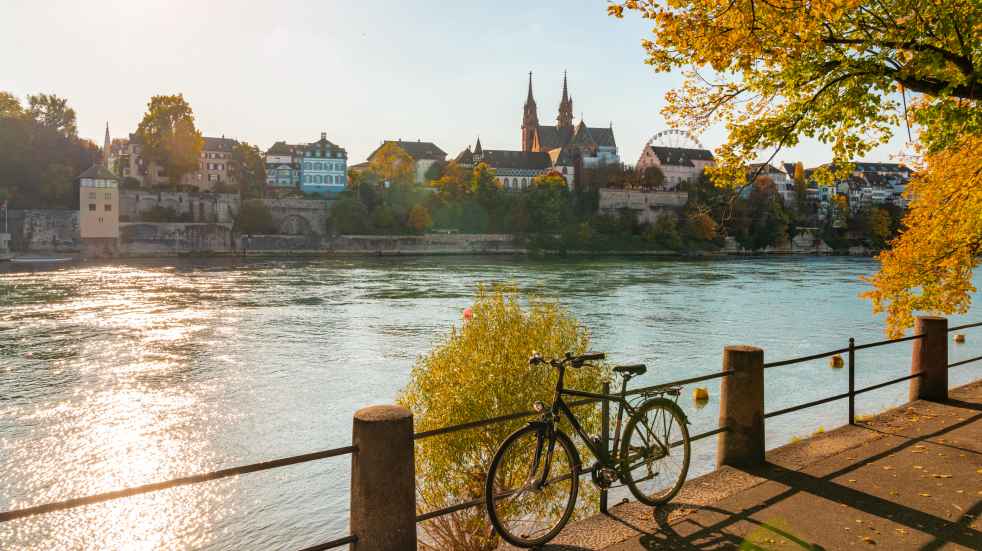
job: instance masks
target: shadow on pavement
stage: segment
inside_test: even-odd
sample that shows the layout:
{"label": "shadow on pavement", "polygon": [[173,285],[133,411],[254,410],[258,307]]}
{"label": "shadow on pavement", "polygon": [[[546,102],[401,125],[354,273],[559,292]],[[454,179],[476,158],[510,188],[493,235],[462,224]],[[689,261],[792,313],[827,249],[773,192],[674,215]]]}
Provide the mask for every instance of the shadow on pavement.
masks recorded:
{"label": "shadow on pavement", "polygon": [[[920,546],[918,551],[933,551],[951,543],[970,549],[982,549],[982,533],[971,526],[973,519],[982,513],[982,500],[953,521],[835,482],[835,478],[887,457],[899,458],[896,454],[921,442],[978,421],[982,415],[976,414],[958,423],[954,423],[932,433],[914,436],[878,431],[904,440],[888,449],[864,458],[826,475],[818,476],[768,463],[759,467],[744,469],[749,474],[780,484],[783,489],[770,497],[734,512],[718,507],[679,503],[672,503],[655,509],[654,518],[658,528],[655,532],[644,530],[615,515],[610,518],[642,533],[637,543],[646,551],[662,550],[703,551],[727,549],[760,550],[771,548],[768,544],[780,540],[780,549],[823,550],[823,546],[803,540],[782,527],[756,519],[752,516],[802,492],[818,498],[817,503],[831,503],[883,519],[929,535],[933,540]],[[745,537],[728,532],[740,521],[753,525]],[[982,411],[981,404],[951,400],[946,405]],[[689,514],[677,520],[669,520],[670,515],[677,510],[688,510]],[[823,515],[820,507],[812,512],[802,510],[802,514]],[[636,543],[633,547],[612,546],[610,550],[637,549]]]}

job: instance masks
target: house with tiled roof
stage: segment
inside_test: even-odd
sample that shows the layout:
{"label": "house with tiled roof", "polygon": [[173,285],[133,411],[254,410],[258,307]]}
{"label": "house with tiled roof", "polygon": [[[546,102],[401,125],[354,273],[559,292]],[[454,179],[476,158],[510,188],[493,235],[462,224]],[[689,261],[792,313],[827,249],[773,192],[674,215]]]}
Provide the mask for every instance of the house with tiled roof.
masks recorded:
{"label": "house with tiled roof", "polygon": [[664,189],[669,191],[677,189],[684,182],[697,180],[707,167],[714,166],[715,160],[711,151],[704,149],[661,146],[648,144],[643,150],[636,165],[637,171],[643,171],[651,167],[657,167],[664,175]]}
{"label": "house with tiled roof", "polygon": [[[238,141],[223,137],[210,137],[204,136],[202,149],[199,155],[198,169],[185,175],[180,184],[196,187],[199,191],[211,191],[218,187],[233,188],[237,186],[232,165],[234,161],[233,154]],[[118,139],[111,142],[107,164],[109,168],[118,172],[122,178],[134,178],[143,186],[149,187],[162,186],[172,184],[163,166],[144,156],[142,141],[137,133],[130,133],[128,139]],[[106,140],[109,141],[108,128]]]}
{"label": "house with tiled roof", "polygon": [[347,153],[344,148],[328,140],[325,132],[322,132],[318,141],[308,143],[298,149],[297,161],[300,166],[300,189],[305,193],[314,193],[325,196],[333,196],[345,190],[347,185]]}
{"label": "house with tiled roof", "polygon": [[383,147],[391,144],[399,148],[412,158],[415,164],[415,182],[421,184],[425,182],[427,173],[434,165],[445,162],[447,154],[432,142],[424,142],[420,140],[414,141],[404,141],[400,139],[398,140],[386,140],[368,156],[368,162],[372,162],[375,157]]}

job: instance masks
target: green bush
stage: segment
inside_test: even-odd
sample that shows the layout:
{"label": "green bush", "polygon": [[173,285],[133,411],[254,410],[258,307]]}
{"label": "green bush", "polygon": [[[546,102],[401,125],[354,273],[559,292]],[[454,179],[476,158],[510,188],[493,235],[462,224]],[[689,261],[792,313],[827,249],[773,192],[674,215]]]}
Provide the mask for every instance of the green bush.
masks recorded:
{"label": "green bush", "polygon": [[277,233],[277,229],[273,221],[271,212],[262,200],[256,199],[243,201],[237,220],[237,228],[239,233],[250,234],[273,234]]}
{"label": "green bush", "polygon": [[[488,288],[478,287],[471,319],[451,328],[449,334],[428,354],[418,359],[411,373],[411,381],[398,401],[413,411],[417,432],[528,410],[535,400],[551,401],[556,374],[552,367],[528,365],[528,359],[534,350],[550,357],[569,351],[577,354],[589,351],[589,331],[566,310],[554,302],[531,298],[525,308],[517,291],[510,288]],[[419,440],[415,454],[419,511],[424,512],[477,498],[482,495],[487,466],[501,441],[526,421],[522,419]],[[434,550],[489,551],[497,548],[498,541],[486,519],[483,508],[470,508],[420,525],[426,534],[420,547]],[[571,388],[598,391],[609,373],[606,368],[567,370],[566,385]],[[590,406],[576,409],[587,431],[598,433],[600,420],[598,407]],[[582,485],[581,502],[588,503],[592,486]]]}

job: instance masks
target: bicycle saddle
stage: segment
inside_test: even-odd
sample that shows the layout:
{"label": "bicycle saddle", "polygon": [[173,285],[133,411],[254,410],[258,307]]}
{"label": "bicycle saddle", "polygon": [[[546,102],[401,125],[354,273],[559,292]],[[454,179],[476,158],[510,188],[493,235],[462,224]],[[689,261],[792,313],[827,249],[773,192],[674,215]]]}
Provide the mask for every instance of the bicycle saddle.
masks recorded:
{"label": "bicycle saddle", "polygon": [[613,371],[618,373],[625,374],[633,376],[641,375],[646,373],[646,366],[643,364],[637,364],[633,365],[629,365],[617,366],[613,368]]}

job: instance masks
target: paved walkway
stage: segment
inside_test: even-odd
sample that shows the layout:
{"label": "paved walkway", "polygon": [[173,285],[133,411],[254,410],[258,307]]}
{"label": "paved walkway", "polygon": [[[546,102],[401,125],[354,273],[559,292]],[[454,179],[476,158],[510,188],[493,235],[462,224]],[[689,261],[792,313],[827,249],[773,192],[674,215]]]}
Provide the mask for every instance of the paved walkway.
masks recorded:
{"label": "paved walkway", "polygon": [[603,550],[611,551],[692,550],[798,550],[876,549],[933,551],[939,549],[982,549],[982,381],[952,391],[949,403],[916,402],[886,413],[856,427],[845,427],[768,453],[766,466],[748,472],[727,468],[688,482],[674,502],[654,511],[633,502],[612,508],[610,517],[599,515],[570,526],[548,550],[561,551]]}

